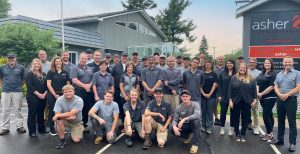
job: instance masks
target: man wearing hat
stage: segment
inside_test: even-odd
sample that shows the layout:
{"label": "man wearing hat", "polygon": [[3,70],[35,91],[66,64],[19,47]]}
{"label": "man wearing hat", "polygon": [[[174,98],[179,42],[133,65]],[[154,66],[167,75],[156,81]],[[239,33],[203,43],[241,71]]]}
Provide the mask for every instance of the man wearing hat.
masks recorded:
{"label": "man wearing hat", "polygon": [[191,101],[190,102],[191,97],[189,92],[188,90],[184,90],[180,93],[180,97],[182,101],[182,103],[176,107],[174,114],[174,117],[172,122],[172,126],[173,132],[176,136],[181,137],[185,139],[183,142],[184,144],[188,144],[192,141],[192,146],[190,150],[190,153],[197,153],[200,140],[200,128],[199,130],[200,125],[201,113],[200,106],[197,102]]}
{"label": "man wearing hat", "polygon": [[86,50],[87,58],[87,64],[91,63],[95,60],[92,58],[93,54],[93,50],[92,49],[88,49]]}
{"label": "man wearing hat", "polygon": [[183,60],[182,56],[178,55],[176,58],[176,62],[175,67],[181,69],[183,66],[182,62],[183,64]]}
{"label": "man wearing hat", "polygon": [[1,119],[0,130],[0,135],[4,135],[8,133],[9,133],[10,125],[10,108],[11,106],[15,115],[15,118],[17,130],[18,133],[25,133],[26,131],[23,126],[23,121],[24,119],[21,112],[22,102],[22,85],[24,82],[24,67],[21,65],[17,64],[17,60],[15,54],[11,52],[7,54],[7,64],[0,67],[0,85],[2,85],[1,101],[2,107],[2,113],[3,115]]}
{"label": "man wearing hat", "polygon": [[163,70],[167,68],[166,61],[166,56],[165,55],[161,55],[159,59],[160,63],[159,61],[159,68],[161,68]]}
{"label": "man wearing hat", "polygon": [[145,112],[145,140],[142,148],[145,149],[149,149],[152,143],[150,138],[150,134],[154,128],[156,131],[156,135],[159,148],[163,148],[167,140],[168,132],[168,127],[171,122],[173,114],[170,103],[163,100],[163,90],[160,88],[156,88],[154,91],[154,95],[155,99],[149,102],[147,105]]}
{"label": "man wearing hat", "polygon": [[[109,66],[110,72],[116,64],[120,62],[120,55],[119,54],[115,54],[112,56],[113,62],[110,66],[109,64]],[[108,62],[108,58],[111,62],[111,57],[108,57],[112,55],[111,54],[109,55],[105,55],[107,56],[106,59]]]}

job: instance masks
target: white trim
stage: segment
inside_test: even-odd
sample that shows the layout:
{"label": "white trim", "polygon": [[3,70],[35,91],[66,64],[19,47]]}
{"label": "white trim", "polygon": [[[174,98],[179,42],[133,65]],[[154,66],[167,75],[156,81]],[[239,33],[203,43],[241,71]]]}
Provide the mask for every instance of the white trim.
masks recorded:
{"label": "white trim", "polygon": [[78,52],[76,51],[69,51],[71,50],[67,51],[70,53],[68,54],[75,54],[75,63],[72,62],[72,60],[69,61],[75,65],[78,63]]}
{"label": "white trim", "polygon": [[256,1],[248,5],[247,3],[246,6],[242,6],[242,7],[237,9],[236,14],[236,18],[237,18],[241,17],[244,13],[256,7],[265,3],[269,1],[272,1],[270,0],[260,0]]}
{"label": "white trim", "polygon": [[134,13],[142,11],[140,10],[136,11],[133,11],[119,14],[112,15],[98,18],[98,20],[103,21],[105,19],[114,17],[124,15]]}

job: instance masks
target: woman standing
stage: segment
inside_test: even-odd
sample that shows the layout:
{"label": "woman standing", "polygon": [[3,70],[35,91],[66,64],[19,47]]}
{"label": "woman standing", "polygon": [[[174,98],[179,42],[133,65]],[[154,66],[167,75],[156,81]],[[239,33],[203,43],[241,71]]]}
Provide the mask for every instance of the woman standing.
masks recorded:
{"label": "woman standing", "polygon": [[51,64],[49,72],[47,74],[47,84],[48,90],[47,101],[49,105],[49,109],[48,122],[50,129],[50,135],[54,136],[57,135],[54,127],[54,123],[52,120],[52,119],[54,115],[55,114],[53,110],[55,105],[56,100],[61,96],[62,96],[62,87],[66,85],[66,84],[70,84],[70,79],[68,74],[69,73],[64,70],[63,69],[63,63],[61,58],[59,57],[54,57],[52,61],[51,60]]}
{"label": "woman standing", "polygon": [[120,83],[120,89],[121,93],[120,95],[123,99],[124,104],[128,101],[130,100],[129,93],[131,89],[137,89],[135,90],[139,91],[139,83],[138,76],[133,73],[134,69],[135,71],[135,67],[133,63],[133,62],[127,62],[125,68],[125,73],[121,76]]}
{"label": "woman standing", "polygon": [[[224,125],[225,127],[226,117],[227,113],[229,104],[228,92],[229,86],[232,76],[233,76],[236,74],[236,70],[235,61],[231,59],[225,63],[225,67],[223,71],[221,73],[219,77],[219,82],[218,95],[219,95],[218,99],[220,102],[221,107],[220,124],[221,127],[220,134],[223,135],[225,134],[225,130]],[[230,107],[230,126],[228,134],[230,136],[234,135],[233,134],[233,126],[234,128],[233,121],[233,111]]]}
{"label": "woman standing", "polygon": [[262,136],[262,140],[270,142],[273,138],[273,133],[274,119],[272,110],[275,104],[276,100],[276,95],[274,89],[274,83],[277,74],[275,73],[274,68],[273,60],[271,59],[265,59],[262,72],[257,78],[257,83],[258,97],[260,100],[261,105],[263,109],[263,118],[267,132],[267,134],[263,135]]}
{"label": "woman standing", "polygon": [[[234,128],[236,135],[236,141],[240,142],[238,141],[246,142],[245,136],[248,123],[249,120],[251,115],[251,107],[255,107],[256,103],[257,94],[256,87],[256,82],[250,76],[248,73],[248,68],[246,64],[244,63],[240,63],[238,73],[231,79],[229,87],[229,104],[232,109],[233,109],[234,115]],[[242,122],[242,128],[240,132],[239,128],[239,120],[241,116]]]}
{"label": "woman standing", "polygon": [[202,119],[202,131],[206,131],[206,133],[211,134],[213,125],[213,115],[214,109],[217,104],[217,98],[216,91],[218,84],[218,77],[216,73],[214,72],[213,71],[213,65],[211,61],[209,60],[207,60],[204,64],[203,70],[205,75],[205,79],[203,87],[201,89],[201,99]]}
{"label": "woman standing", "polygon": [[47,92],[46,79],[46,74],[42,72],[42,62],[38,59],[37,58],[32,60],[31,67],[31,71],[27,73],[25,80],[26,81],[27,89],[26,99],[28,104],[28,116],[27,123],[29,131],[29,136],[32,137],[37,137],[36,132],[36,120],[37,118],[38,128],[38,132],[42,134],[47,133],[46,128],[44,122],[44,112],[46,104],[46,96]]}
{"label": "woman standing", "polygon": [[99,67],[100,69],[98,72],[94,73],[92,81],[92,87],[95,99],[96,102],[100,100],[104,100],[104,95],[105,91],[110,90],[114,91],[114,82],[113,78],[111,74],[107,72],[107,62],[104,60],[103,60],[99,63]]}

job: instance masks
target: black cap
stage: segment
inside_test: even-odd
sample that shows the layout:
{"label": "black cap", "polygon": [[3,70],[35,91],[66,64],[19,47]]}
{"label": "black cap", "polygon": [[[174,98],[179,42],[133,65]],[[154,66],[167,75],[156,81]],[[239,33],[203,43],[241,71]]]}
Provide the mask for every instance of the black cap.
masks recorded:
{"label": "black cap", "polygon": [[181,59],[182,57],[183,56],[179,55],[175,58],[177,59]]}
{"label": "black cap", "polygon": [[127,52],[123,52],[122,55],[123,56],[128,56],[128,53]]}
{"label": "black cap", "polygon": [[105,57],[107,57],[111,58],[112,54],[111,56],[111,53],[105,53]]}
{"label": "black cap", "polygon": [[243,60],[245,58],[243,56],[239,56],[238,58],[239,60]]}
{"label": "black cap", "polygon": [[15,58],[16,56],[16,54],[12,52],[10,52],[7,54],[7,58]]}
{"label": "black cap", "polygon": [[149,59],[147,58],[149,57],[143,57],[142,60],[143,62]]}
{"label": "black cap", "polygon": [[138,53],[139,52],[135,51],[131,54],[134,55],[138,55]]}
{"label": "black cap", "polygon": [[86,53],[88,54],[92,54],[93,53],[92,49],[86,49]]}
{"label": "black cap", "polygon": [[180,96],[182,96],[184,94],[190,95],[189,91],[187,90],[183,90],[182,92],[181,90]]}
{"label": "black cap", "polygon": [[154,93],[160,92],[161,94],[163,91],[163,89],[161,88],[156,88],[154,91]]}
{"label": "black cap", "polygon": [[191,57],[185,56],[187,57],[183,57],[183,60],[188,60],[189,62],[190,58]]}

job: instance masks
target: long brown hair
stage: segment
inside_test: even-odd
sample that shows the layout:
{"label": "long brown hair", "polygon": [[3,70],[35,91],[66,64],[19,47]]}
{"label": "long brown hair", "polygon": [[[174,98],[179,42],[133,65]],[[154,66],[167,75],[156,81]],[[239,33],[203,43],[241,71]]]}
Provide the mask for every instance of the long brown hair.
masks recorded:
{"label": "long brown hair", "polygon": [[50,69],[51,72],[55,72],[56,70],[55,62],[57,59],[61,60],[62,64],[61,68],[63,71],[63,61],[61,57],[57,56],[53,58],[51,62]]}

